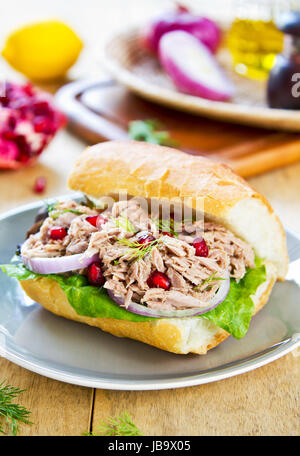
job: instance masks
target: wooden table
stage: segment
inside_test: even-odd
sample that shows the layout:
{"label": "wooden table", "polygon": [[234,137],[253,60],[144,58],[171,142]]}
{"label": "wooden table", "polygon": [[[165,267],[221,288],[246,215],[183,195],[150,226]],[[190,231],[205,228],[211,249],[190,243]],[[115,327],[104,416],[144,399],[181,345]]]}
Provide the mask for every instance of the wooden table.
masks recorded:
{"label": "wooden table", "polygon": [[[31,410],[33,425],[21,427],[21,435],[78,435],[90,429],[95,429],[103,419],[127,409],[145,435],[299,435],[300,383],[300,351],[296,350],[273,363],[251,372],[215,383],[188,388],[161,391],[127,392],[96,390],[70,385],[42,377],[12,364],[4,359],[0,359],[0,380],[6,379],[12,384],[28,390],[22,395],[22,403]],[[66,179],[73,161],[83,149],[85,145],[65,131],[59,134],[35,166],[21,171],[0,173],[0,212],[40,198],[31,191],[35,177],[42,175],[48,177],[47,197],[66,193]],[[300,163],[292,166],[253,178],[249,181],[270,200],[285,224],[296,231],[300,232]]]}
{"label": "wooden table", "polygon": [[[43,377],[25,370],[5,360],[0,358],[0,381],[6,379],[11,384],[27,390],[21,397],[21,402],[32,411],[33,425],[21,426],[21,435],[79,435],[88,430],[95,430],[102,420],[126,410],[132,415],[133,420],[146,435],[300,435],[300,351],[296,350],[277,361],[251,372],[215,383],[188,388],[161,391],[127,392],[97,390],[66,384]],[[66,179],[72,163],[86,145],[66,131],[59,134],[35,166],[21,171],[0,173],[0,212],[40,198],[31,191],[36,176],[45,176],[48,183],[46,197],[67,194]],[[271,202],[285,225],[300,233],[300,163],[248,180]],[[113,20],[113,13],[101,14],[104,2],[92,0],[93,8],[86,12],[87,16],[95,18],[95,10],[99,12],[98,19],[103,26]],[[6,18],[4,32],[14,25],[15,16],[13,0],[2,13],[1,24]],[[86,22],[81,21],[79,0],[73,0],[70,20],[83,27]],[[145,16],[150,12],[150,2],[129,1],[131,12],[136,11],[133,6],[139,4],[138,13]],[[74,74],[86,76],[88,58],[86,54]],[[52,0],[48,14],[53,17],[53,11],[63,10],[63,2]],[[26,6],[27,19],[31,8],[36,18],[39,3],[31,0],[30,7]],[[0,72],[16,77],[6,66],[0,63]],[[95,20],[90,32],[90,42],[94,40]],[[111,2],[116,6],[121,0]],[[101,37],[103,31],[99,25]],[[146,2],[148,7],[143,10]]]}

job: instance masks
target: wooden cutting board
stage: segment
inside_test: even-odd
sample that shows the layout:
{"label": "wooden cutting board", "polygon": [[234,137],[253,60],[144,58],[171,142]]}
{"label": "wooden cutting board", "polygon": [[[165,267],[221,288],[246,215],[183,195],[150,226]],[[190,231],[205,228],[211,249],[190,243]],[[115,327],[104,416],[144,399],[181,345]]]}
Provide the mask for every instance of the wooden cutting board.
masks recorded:
{"label": "wooden cutting board", "polygon": [[300,135],[296,133],[282,132],[232,124],[174,110],[154,104],[135,95],[122,86],[110,79],[84,80],[65,85],[57,92],[56,97],[57,105],[69,116],[69,128],[90,143],[95,143],[106,140],[123,139],[128,138],[128,125],[130,121],[136,120],[155,119],[162,124],[164,130],[168,130],[172,138],[181,150],[194,155],[202,155],[226,163],[242,176],[246,177],[254,175],[287,165],[300,160]]}

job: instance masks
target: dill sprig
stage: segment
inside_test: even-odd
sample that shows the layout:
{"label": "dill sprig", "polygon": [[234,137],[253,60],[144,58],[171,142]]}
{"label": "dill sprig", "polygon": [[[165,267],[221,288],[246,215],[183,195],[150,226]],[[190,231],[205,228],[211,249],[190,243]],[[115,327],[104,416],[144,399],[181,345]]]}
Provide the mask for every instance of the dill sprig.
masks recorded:
{"label": "dill sprig", "polygon": [[133,240],[123,238],[118,240],[119,243],[128,247],[128,249],[125,254],[127,257],[128,253],[130,256],[130,260],[139,260],[143,259],[146,255],[150,254],[153,248],[157,246],[158,244],[163,242],[163,238],[156,239],[147,243],[143,244],[141,244],[137,241],[131,241]]}
{"label": "dill sprig", "polygon": [[183,231],[183,228],[185,224],[189,222],[193,222],[193,218],[185,219],[178,221],[174,220],[174,218],[170,217],[170,219],[158,219],[152,218],[152,220],[156,225],[159,231],[161,232],[165,232],[169,233],[178,238],[178,233]]}
{"label": "dill sprig", "polygon": [[98,429],[94,432],[89,433],[86,435],[93,436],[144,436],[141,432],[137,427],[132,421],[130,414],[126,410],[118,417],[111,417],[105,422],[103,421]]}
{"label": "dill sprig", "polygon": [[114,223],[116,227],[120,228],[127,232],[130,232],[135,233],[136,231],[135,227],[131,221],[126,217],[123,215],[121,215],[117,218],[110,218]]}
{"label": "dill sprig", "polygon": [[[223,280],[227,280],[225,278],[219,277],[215,277],[217,273],[216,271],[215,273],[210,276],[206,279],[199,285],[195,287],[194,286],[194,291],[203,291],[207,289],[212,283]],[[205,285],[207,285],[203,288],[201,288]]]}
{"label": "dill sprig", "polygon": [[178,228],[182,226],[182,223],[180,222],[175,222],[174,219],[171,218],[170,220],[162,219],[157,220],[153,219],[153,220],[157,227],[160,232],[166,232],[176,237],[178,237]]}
{"label": "dill sprig", "polygon": [[[4,383],[3,381],[0,385],[0,418],[2,417],[6,424],[10,429],[12,435],[16,435],[19,429],[19,421],[28,424],[32,424],[28,419],[31,413],[24,407],[14,402],[14,401],[21,393],[25,391],[24,389],[20,389]],[[0,424],[0,433],[6,434],[4,426]]]}
{"label": "dill sprig", "polygon": [[46,202],[47,210],[50,217],[54,220],[56,220],[61,214],[70,212],[71,213],[78,215],[83,215],[83,212],[73,209],[60,209],[57,207],[59,203],[60,202],[51,202],[53,203]]}
{"label": "dill sprig", "polygon": [[55,211],[58,204],[59,204],[58,201],[51,202],[47,201],[44,201],[45,206],[47,207],[47,211],[50,216],[50,213],[54,211]]}
{"label": "dill sprig", "polygon": [[51,218],[55,220],[62,214],[65,213],[72,213],[78,215],[83,215],[84,213],[77,210],[71,209],[64,209],[62,210],[59,209],[55,210],[55,214],[50,215],[51,214],[49,214]]}

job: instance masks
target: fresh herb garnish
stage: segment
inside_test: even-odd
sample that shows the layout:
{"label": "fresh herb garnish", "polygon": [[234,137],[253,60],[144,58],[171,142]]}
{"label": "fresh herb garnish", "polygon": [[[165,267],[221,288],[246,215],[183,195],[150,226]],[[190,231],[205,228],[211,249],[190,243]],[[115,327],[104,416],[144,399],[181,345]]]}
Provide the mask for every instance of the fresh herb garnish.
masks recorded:
{"label": "fresh herb garnish", "polygon": [[[203,291],[207,289],[212,283],[223,280],[228,280],[225,278],[219,277],[215,277],[217,273],[216,271],[215,273],[210,276],[206,279],[199,285],[195,287],[194,286],[194,291]],[[206,285],[204,288],[202,287],[205,285]]]}
{"label": "fresh herb garnish", "polygon": [[[19,429],[19,425],[18,422],[22,422],[28,424],[33,424],[28,420],[30,413],[26,408],[15,403],[14,399],[18,397],[24,390],[11,386],[2,382],[0,385],[0,418],[2,417],[6,424],[10,429],[12,435],[16,435]],[[0,433],[6,434],[6,432],[3,425],[0,424]]]}
{"label": "fresh herb garnish", "polygon": [[112,220],[114,222],[115,226],[122,229],[127,232],[135,233],[136,231],[135,227],[131,221],[126,217],[122,215],[117,218],[113,218],[109,219]]}
{"label": "fresh herb garnish", "polygon": [[118,417],[111,417],[105,422],[103,421],[97,431],[86,434],[92,436],[144,436],[141,432],[137,427],[132,421],[130,414],[126,410]]}
{"label": "fresh herb garnish", "polygon": [[193,219],[191,218],[185,219],[178,221],[174,220],[174,218],[170,217],[170,219],[157,219],[153,218],[151,219],[156,225],[159,231],[169,233],[174,236],[178,238],[178,233],[183,231],[184,225],[187,223],[193,223]]}
{"label": "fresh herb garnish", "polygon": [[78,215],[83,215],[84,213],[75,209],[59,209],[58,206],[59,202],[55,202],[49,203],[50,202],[45,202],[49,216],[54,220],[56,220],[61,214],[70,212],[71,213]]}
{"label": "fresh herb garnish", "polygon": [[61,214],[66,213],[72,213],[78,215],[83,215],[84,213],[77,210],[71,209],[67,209],[59,210],[61,209],[56,209],[55,212],[55,214],[49,214],[52,219],[56,220]]}
{"label": "fresh herb garnish", "polygon": [[179,146],[175,141],[171,139],[169,132],[167,131],[160,130],[162,127],[160,123],[156,120],[143,120],[145,121],[139,120],[133,121],[129,123],[129,137],[134,140],[148,142],[154,144],[158,144],[173,147]]}
{"label": "fresh herb garnish", "polygon": [[163,242],[163,238],[156,239],[147,243],[143,244],[142,244],[137,241],[133,241],[129,239],[119,239],[118,242],[123,245],[124,245],[129,248],[128,249],[125,254],[126,256],[130,253],[130,259],[136,260],[140,260],[144,258],[144,256],[145,256],[151,253],[152,249],[158,245],[158,244]]}
{"label": "fresh herb garnish", "polygon": [[170,233],[172,235],[176,237],[178,237],[178,233],[179,229],[182,225],[182,222],[176,222],[171,218],[170,220],[162,219],[158,220],[152,219],[156,225],[159,231],[162,232]]}
{"label": "fresh herb garnish", "polygon": [[[61,274],[40,275],[27,270],[22,263],[12,264],[0,265],[0,268],[9,276],[21,280],[38,279],[36,278],[45,277],[57,281],[60,286],[65,293],[70,304],[74,310],[78,315],[95,318],[111,318],[121,320],[140,322],[151,321],[155,317],[147,317],[130,312],[125,309],[118,306],[108,295],[106,289],[97,287],[90,286],[86,277],[77,273],[68,277]],[[231,334],[235,338],[239,339],[246,334],[254,311],[254,304],[251,296],[255,294],[258,287],[266,281],[266,268],[261,259],[256,258],[255,263],[255,268],[248,268],[244,277],[237,283],[235,279],[231,279],[229,292],[225,300],[212,310],[198,317],[192,318],[204,318],[208,319]]]}
{"label": "fresh herb garnish", "polygon": [[46,204],[48,214],[50,215],[51,212],[55,211],[58,204],[59,204],[58,201],[52,202],[51,203],[47,201],[45,201],[45,206]]}

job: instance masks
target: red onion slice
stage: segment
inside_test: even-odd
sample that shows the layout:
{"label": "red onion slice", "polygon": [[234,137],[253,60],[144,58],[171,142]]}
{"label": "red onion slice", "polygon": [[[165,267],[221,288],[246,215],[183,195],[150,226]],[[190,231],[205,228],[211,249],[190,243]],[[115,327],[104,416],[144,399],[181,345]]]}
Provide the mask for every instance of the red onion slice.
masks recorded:
{"label": "red onion slice", "polygon": [[27,268],[33,272],[40,274],[49,274],[62,273],[82,269],[88,267],[92,263],[99,260],[99,255],[94,255],[88,258],[82,254],[76,254],[70,256],[47,258],[42,258],[38,257],[30,258],[25,255],[21,255],[24,264]]}
{"label": "red onion slice", "polygon": [[179,90],[184,93],[215,101],[225,101],[232,97],[234,93],[234,88],[232,83],[224,72],[213,55],[207,48],[192,35],[183,31],[175,31],[164,34],[159,43],[159,57],[161,65]]}
{"label": "red onion slice", "polygon": [[[203,314],[217,307],[220,303],[224,301],[229,291],[230,287],[230,279],[228,274],[226,279],[222,281],[221,285],[219,289],[212,300],[210,301],[206,307],[197,308],[181,310],[164,311],[160,311],[156,309],[152,309],[140,304],[132,302],[129,305],[126,310],[133,313],[144,316],[148,317],[157,318],[181,318],[198,316]],[[107,290],[110,297],[119,307],[124,307],[124,299],[121,297],[115,295],[111,290]]]}

